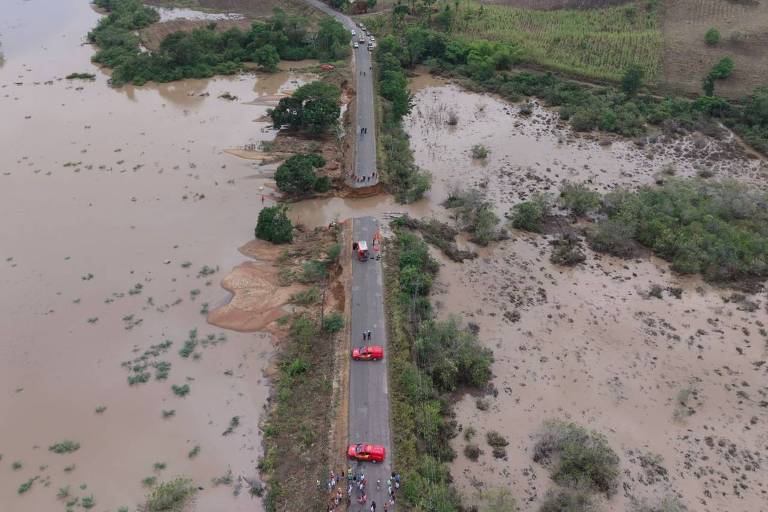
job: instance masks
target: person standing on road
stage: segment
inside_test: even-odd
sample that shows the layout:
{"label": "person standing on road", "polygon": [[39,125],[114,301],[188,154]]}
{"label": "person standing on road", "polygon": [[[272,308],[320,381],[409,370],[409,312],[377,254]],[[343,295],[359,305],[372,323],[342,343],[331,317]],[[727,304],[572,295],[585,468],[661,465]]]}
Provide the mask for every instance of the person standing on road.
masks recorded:
{"label": "person standing on road", "polygon": [[376,502],[374,501],[372,501],[370,508],[371,512],[375,512],[376,510]]}

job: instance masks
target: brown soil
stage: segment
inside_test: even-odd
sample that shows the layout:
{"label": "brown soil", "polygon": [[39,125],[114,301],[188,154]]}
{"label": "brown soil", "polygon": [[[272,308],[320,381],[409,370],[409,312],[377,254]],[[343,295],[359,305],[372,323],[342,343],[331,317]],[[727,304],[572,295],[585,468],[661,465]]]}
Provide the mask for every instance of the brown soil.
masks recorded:
{"label": "brown soil", "polygon": [[[209,323],[224,328],[241,332],[249,332],[266,331],[276,319],[286,314],[284,307],[290,300],[291,295],[307,287],[299,285],[281,286],[275,261],[277,257],[268,243],[254,240],[241,249],[242,253],[259,259],[255,262],[249,261],[236,266],[221,282],[222,287],[234,295],[225,305],[210,312],[207,319]],[[271,252],[274,257],[268,257]]]}
{"label": "brown soil", "polygon": [[[701,93],[701,80],[719,59],[729,55],[735,62],[733,75],[729,79],[717,81],[716,92],[720,95],[731,98],[737,98],[752,92],[756,87],[765,85],[768,74],[768,2],[745,2],[718,0],[667,0],[663,17],[664,47],[664,74],[667,87],[690,93]],[[711,26],[720,30],[721,42],[712,48],[704,43],[704,35]]]}

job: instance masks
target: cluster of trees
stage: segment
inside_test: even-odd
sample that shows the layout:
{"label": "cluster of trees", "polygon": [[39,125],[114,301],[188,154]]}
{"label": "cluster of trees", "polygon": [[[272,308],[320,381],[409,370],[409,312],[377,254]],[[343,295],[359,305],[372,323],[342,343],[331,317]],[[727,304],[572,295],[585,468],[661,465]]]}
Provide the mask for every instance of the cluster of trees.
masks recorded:
{"label": "cluster of trees", "polygon": [[443,203],[444,207],[454,210],[453,216],[460,230],[470,233],[472,241],[485,247],[492,241],[506,238],[507,234],[505,230],[499,228],[500,219],[494,212],[492,203],[486,199],[485,194],[476,188],[464,189],[458,187],[450,191],[448,199]]}
{"label": "cluster of trees", "polygon": [[402,427],[394,431],[400,467],[407,468],[403,488],[404,497],[417,509],[451,511],[460,510],[460,497],[450,485],[451,481],[446,463],[456,456],[448,441],[455,435],[454,424],[445,419],[450,410],[450,393],[461,387],[481,389],[490,381],[493,357],[490,350],[481,346],[475,333],[462,325],[457,317],[438,322],[433,316],[429,298],[433,277],[440,267],[429,253],[426,243],[417,236],[393,224],[395,233],[388,279],[392,279],[391,296],[388,306],[393,335],[390,341],[390,373],[393,379],[393,419]]}
{"label": "cluster of trees", "polygon": [[406,56],[405,43],[393,36],[387,36],[382,39],[376,52],[376,58],[379,82],[379,93],[384,100],[384,116],[380,142],[383,148],[384,158],[381,175],[381,180],[391,189],[398,201],[406,203],[420,199],[431,186],[431,175],[418,167],[415,163],[408,136],[401,126],[402,118],[410,112],[413,104],[411,95],[407,87],[407,78],[404,71]]}
{"label": "cluster of trees", "polygon": [[735,182],[713,182],[701,180],[671,180],[660,187],[643,187],[634,192],[619,189],[608,194],[603,198],[605,220],[598,223],[596,232],[589,237],[592,248],[620,255],[631,254],[631,242],[637,242],[651,249],[659,256],[671,262],[674,270],[683,273],[700,273],[710,281],[730,281],[754,278],[765,279],[768,275],[768,195]]}
{"label": "cluster of trees", "polygon": [[326,163],[325,159],[322,156],[314,154],[298,154],[292,156],[279,166],[276,172],[275,177],[276,184],[279,190],[284,193],[295,196],[306,196],[310,195],[314,192],[327,192],[330,188],[331,184],[330,179],[326,176],[321,177],[317,176],[315,169],[323,167]]}
{"label": "cluster of trees", "polygon": [[320,81],[315,81],[298,88],[293,95],[281,99],[276,108],[268,110],[268,114],[272,120],[275,128],[286,126],[295,130],[306,130],[312,133],[319,134],[336,125],[340,114],[340,103],[341,91],[338,86]]}
{"label": "cluster of trees", "polygon": [[141,0],[95,0],[95,4],[109,12],[88,35],[90,41],[99,47],[93,61],[113,68],[112,82],[115,86],[130,83],[139,85],[149,81],[166,82],[186,78],[204,78],[219,74],[231,74],[240,69],[245,62],[252,62],[269,71],[275,70],[280,60],[298,60],[308,58],[318,58],[322,60],[336,60],[348,56],[348,34],[342,25],[331,18],[324,19],[320,24],[317,32],[308,32],[306,18],[287,14],[276,8],[273,18],[266,22],[254,22],[247,32],[236,27],[220,32],[213,23],[189,32],[175,32],[165,37],[157,51],[141,51],[137,31],[159,20],[158,12],[142,4]]}

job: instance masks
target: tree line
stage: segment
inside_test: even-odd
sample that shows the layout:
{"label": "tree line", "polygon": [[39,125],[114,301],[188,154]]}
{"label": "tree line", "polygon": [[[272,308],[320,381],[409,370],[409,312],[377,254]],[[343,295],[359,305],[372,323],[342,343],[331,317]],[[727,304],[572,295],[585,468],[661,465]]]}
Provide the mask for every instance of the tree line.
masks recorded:
{"label": "tree line", "polygon": [[316,32],[309,31],[307,19],[276,9],[271,19],[263,22],[255,21],[247,31],[234,27],[224,31],[218,30],[215,23],[187,32],[175,32],[165,37],[156,51],[142,51],[140,36],[135,32],[160,20],[157,11],[142,4],[140,0],[95,0],[95,5],[109,12],[88,35],[88,40],[99,48],[92,60],[113,69],[111,82],[117,86],[129,83],[140,85],[149,81],[166,82],[187,78],[205,78],[220,74],[234,74],[247,62],[254,63],[268,71],[275,71],[280,60],[299,60],[313,58],[329,61],[345,58],[349,53],[347,32],[341,24],[331,18],[323,18]]}

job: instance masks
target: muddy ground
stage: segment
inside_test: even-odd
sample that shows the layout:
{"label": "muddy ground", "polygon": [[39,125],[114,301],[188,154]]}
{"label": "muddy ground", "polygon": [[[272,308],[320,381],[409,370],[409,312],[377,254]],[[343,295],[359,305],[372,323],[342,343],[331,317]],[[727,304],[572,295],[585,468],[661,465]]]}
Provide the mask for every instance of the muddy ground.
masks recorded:
{"label": "muddy ground", "polygon": [[[466,496],[493,486],[510,486],[524,510],[534,510],[551,484],[545,469],[532,461],[532,437],[546,418],[568,419],[604,433],[622,460],[622,481],[618,495],[605,503],[605,510],[629,510],[633,499],[657,500],[666,495],[676,495],[694,511],[750,511],[768,508],[768,480],[765,472],[768,411],[765,359],[768,343],[764,327],[768,320],[768,299],[764,293],[736,297],[733,290],[714,288],[696,278],[673,275],[666,263],[657,259],[621,260],[588,251],[586,264],[568,269],[550,264],[547,238],[514,231],[512,239],[480,250],[480,258],[459,265],[439,256],[443,264],[434,298],[442,315],[457,313],[480,327],[481,338],[495,351],[494,382],[498,395],[489,397],[490,410],[479,411],[472,396],[463,397],[456,409],[459,425],[476,429],[484,453],[476,463],[463,456],[463,435],[452,442],[459,455],[452,468],[455,479]],[[766,163],[749,157],[732,138],[716,141],[699,134],[680,139],[637,144],[621,140],[577,138],[550,113],[537,106],[530,119],[520,115],[516,108],[492,97],[464,92],[453,86],[421,78],[414,109],[406,123],[418,164],[432,171],[437,179],[429,202],[439,202],[451,184],[480,185],[494,202],[499,216],[536,190],[556,193],[562,180],[587,181],[602,192],[619,185],[632,187],[653,182],[665,166],[680,176],[692,176],[702,167],[716,170],[717,175],[765,187]],[[488,430],[498,430],[510,440],[507,459],[494,459],[484,439]],[[486,163],[471,160],[469,148],[479,142],[492,151]],[[648,465],[648,454],[660,455],[663,471]],[[664,289],[660,299],[648,294],[654,284]],[[457,127],[446,124],[448,111],[458,116]]]}
{"label": "muddy ground", "polygon": [[[89,62],[94,50],[83,41],[100,16],[84,0],[11,1],[3,7],[0,34],[5,61],[0,71],[0,281],[3,285],[0,301],[5,312],[0,323],[0,511],[64,510],[66,504],[56,497],[59,488],[69,486],[72,497],[94,496],[97,510],[135,509],[150,490],[141,480],[188,475],[204,489],[197,496],[197,509],[258,510],[261,502],[250,498],[238,478],[254,476],[261,449],[258,424],[269,389],[263,373],[274,350],[269,335],[240,333],[207,324],[206,312],[229,302],[229,293],[219,285],[228,271],[249,259],[236,249],[251,238],[260,207],[275,203],[272,194],[274,166],[234,156],[225,151],[273,140],[276,132],[263,120],[267,109],[286,93],[317,76],[303,71],[285,71],[269,75],[249,73],[234,77],[111,89],[106,74]],[[135,373],[122,365],[168,339],[172,347],[148,359],[172,364],[168,378],[158,380],[151,366],[149,382],[129,385],[128,378]],[[48,447],[67,438],[81,445],[73,454],[55,455]],[[189,358],[178,353],[195,328],[198,343]],[[64,80],[72,72],[95,73],[95,81]],[[211,480],[232,470],[233,484],[214,486]],[[175,396],[171,385],[190,387],[187,397]],[[223,435],[234,415],[241,421],[234,433]],[[29,491],[19,495],[19,485],[37,477]],[[221,98],[227,92],[237,100]]]}

